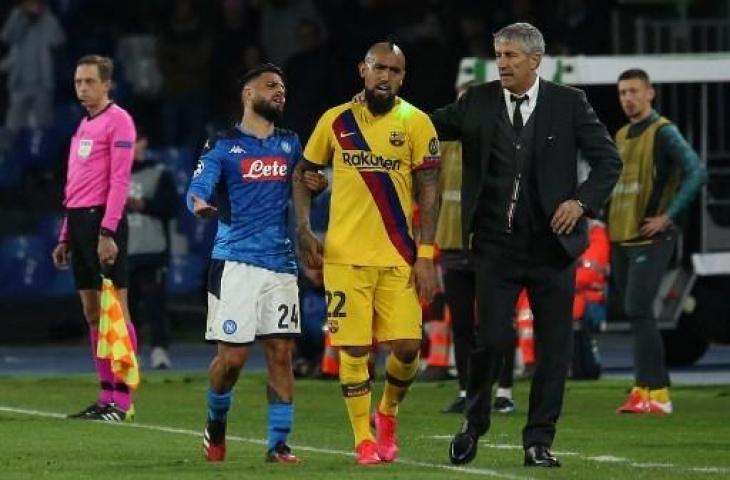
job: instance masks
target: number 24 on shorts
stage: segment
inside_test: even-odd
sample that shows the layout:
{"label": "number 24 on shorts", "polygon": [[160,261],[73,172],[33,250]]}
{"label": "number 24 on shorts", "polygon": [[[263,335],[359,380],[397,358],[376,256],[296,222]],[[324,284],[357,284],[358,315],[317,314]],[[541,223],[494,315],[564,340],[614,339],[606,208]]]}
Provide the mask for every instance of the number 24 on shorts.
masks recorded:
{"label": "number 24 on shorts", "polygon": [[[291,324],[296,328],[299,323],[297,308],[296,304],[291,305],[291,307],[285,304],[280,304],[277,310],[280,312],[280,315],[278,323],[278,328],[284,330],[288,330]],[[288,323],[287,320],[287,319],[291,310],[291,315]]]}

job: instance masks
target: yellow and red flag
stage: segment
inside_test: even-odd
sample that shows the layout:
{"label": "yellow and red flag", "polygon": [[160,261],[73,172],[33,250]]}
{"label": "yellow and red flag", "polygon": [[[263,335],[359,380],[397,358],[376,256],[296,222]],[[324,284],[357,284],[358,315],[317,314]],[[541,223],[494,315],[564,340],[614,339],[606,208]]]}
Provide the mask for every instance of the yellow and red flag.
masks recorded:
{"label": "yellow and red flag", "polygon": [[132,343],[126,324],[122,307],[116,290],[111,280],[103,277],[101,299],[101,314],[99,328],[99,338],[97,346],[97,358],[110,359],[112,371],[116,378],[123,382],[133,391],[139,385],[140,375],[138,364]]}

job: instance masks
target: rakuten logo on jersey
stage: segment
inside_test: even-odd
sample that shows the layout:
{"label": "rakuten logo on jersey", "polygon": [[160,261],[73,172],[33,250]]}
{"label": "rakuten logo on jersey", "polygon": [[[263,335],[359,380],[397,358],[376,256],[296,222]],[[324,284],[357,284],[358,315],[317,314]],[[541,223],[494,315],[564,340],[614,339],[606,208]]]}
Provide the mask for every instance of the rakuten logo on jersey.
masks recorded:
{"label": "rakuten logo on jersey", "polygon": [[274,156],[273,157],[251,158],[246,158],[241,161],[241,166],[242,178],[244,182],[275,181],[286,181],[288,168],[286,159],[282,157]]}

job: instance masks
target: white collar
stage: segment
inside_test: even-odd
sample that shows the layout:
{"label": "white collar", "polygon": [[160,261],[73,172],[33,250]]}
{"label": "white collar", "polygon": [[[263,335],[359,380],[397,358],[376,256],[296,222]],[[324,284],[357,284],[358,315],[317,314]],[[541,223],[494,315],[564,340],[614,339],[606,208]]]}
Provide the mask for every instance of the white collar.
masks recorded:
{"label": "white collar", "polygon": [[[534,84],[521,96],[527,95],[528,99],[526,103],[533,105],[535,104],[539,90],[540,77],[537,75]],[[507,89],[503,88],[504,97],[507,104],[509,105],[511,101],[510,97],[513,95],[521,97],[513,93]]]}

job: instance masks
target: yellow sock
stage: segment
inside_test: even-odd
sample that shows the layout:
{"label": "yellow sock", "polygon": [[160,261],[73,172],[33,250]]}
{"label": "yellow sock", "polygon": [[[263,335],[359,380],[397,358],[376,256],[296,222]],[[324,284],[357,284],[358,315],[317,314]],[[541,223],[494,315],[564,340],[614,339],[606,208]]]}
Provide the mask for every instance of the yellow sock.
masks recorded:
{"label": "yellow sock", "polygon": [[416,375],[419,362],[418,356],[410,363],[403,363],[391,352],[388,356],[386,362],[386,380],[382,398],[379,407],[379,411],[384,414],[391,415],[397,415],[398,407],[407,393],[409,387]]}
{"label": "yellow sock", "polygon": [[370,428],[369,418],[371,399],[371,388],[368,369],[368,355],[353,357],[341,348],[340,353],[340,364],[339,375],[342,390],[355,439],[355,446],[359,445],[363,440],[375,440]]}
{"label": "yellow sock", "polygon": [[667,403],[670,401],[669,394],[669,389],[665,387],[666,388],[657,389],[653,390],[649,390],[649,399],[662,403]]}

